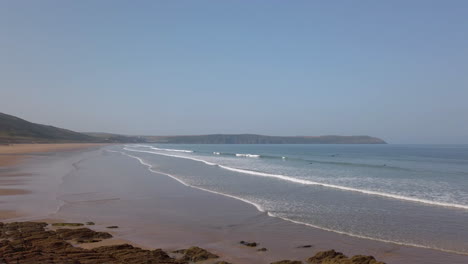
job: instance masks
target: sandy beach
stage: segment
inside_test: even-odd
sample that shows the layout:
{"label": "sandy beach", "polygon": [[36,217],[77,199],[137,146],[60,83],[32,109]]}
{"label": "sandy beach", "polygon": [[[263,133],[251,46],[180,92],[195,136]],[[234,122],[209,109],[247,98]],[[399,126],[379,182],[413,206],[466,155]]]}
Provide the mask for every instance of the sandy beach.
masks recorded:
{"label": "sandy beach", "polygon": [[[104,144],[84,143],[68,143],[66,144],[18,144],[0,145],[0,196],[7,196],[27,194],[31,191],[17,188],[10,188],[10,186],[17,186],[25,183],[24,178],[30,175],[23,173],[15,173],[13,168],[19,164],[22,161],[29,158],[33,158],[41,153],[67,151],[74,151],[99,146]],[[14,210],[0,210],[0,219],[6,219],[19,216],[20,214]]]}
{"label": "sandy beach", "polygon": [[66,151],[70,151],[84,149],[103,145],[104,144],[88,143],[71,143],[55,144],[49,143],[51,144],[16,144],[0,145],[0,167],[9,167],[13,166],[17,164],[23,159],[27,157],[38,153],[49,152]]}
{"label": "sandy beach", "polygon": [[455,264],[468,264],[468,66],[468,27],[468,1],[137,1],[1,1],[0,6],[0,70],[0,264]]}
{"label": "sandy beach", "polygon": [[[284,259],[305,260],[320,251],[334,249],[350,256],[360,254],[373,256],[378,260],[387,263],[467,263],[467,256],[434,250],[399,245],[357,238],[325,231],[271,217],[259,211],[252,205],[227,197],[191,188],[165,175],[151,172],[138,161],[99,145],[68,144],[62,145],[5,146],[0,148],[3,161],[0,172],[0,201],[1,219],[5,222],[17,221],[76,222],[95,221],[94,230],[110,232],[116,239],[109,241],[104,241],[90,247],[123,242],[129,242],[144,248],[160,248],[171,251],[192,246],[199,246],[221,256],[223,260],[234,263],[269,263]],[[247,247],[238,241],[257,242],[258,247]],[[105,229],[111,225],[119,226],[115,229]],[[266,252],[257,250],[266,247]]]}

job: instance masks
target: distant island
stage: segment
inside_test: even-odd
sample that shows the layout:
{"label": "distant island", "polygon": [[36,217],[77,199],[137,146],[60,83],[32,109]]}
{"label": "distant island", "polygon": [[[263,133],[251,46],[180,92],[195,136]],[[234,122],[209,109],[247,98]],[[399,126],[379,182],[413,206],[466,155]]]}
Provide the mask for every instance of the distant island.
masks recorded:
{"label": "distant island", "polygon": [[386,144],[385,141],[379,138],[368,136],[340,136],[336,135],[316,136],[270,136],[251,134],[223,134],[201,135],[161,136],[132,136],[107,133],[81,133],[48,125],[36,124],[14,116],[0,113],[0,144],[25,143],[61,143],[78,142],[101,143],[159,143],[182,144]]}

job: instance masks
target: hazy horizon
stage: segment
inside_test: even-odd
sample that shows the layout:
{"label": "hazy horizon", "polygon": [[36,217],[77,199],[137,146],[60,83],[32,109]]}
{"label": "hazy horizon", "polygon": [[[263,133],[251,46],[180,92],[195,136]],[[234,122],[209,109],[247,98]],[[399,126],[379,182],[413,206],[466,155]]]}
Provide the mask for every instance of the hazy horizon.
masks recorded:
{"label": "hazy horizon", "polygon": [[128,1],[5,1],[0,4],[0,111],[32,122],[51,125],[78,131],[141,135],[252,134],[279,136],[364,135],[378,137],[390,143],[468,144],[468,15],[468,1],[361,1],[357,2],[301,1],[235,1],[140,1],[136,3]]}

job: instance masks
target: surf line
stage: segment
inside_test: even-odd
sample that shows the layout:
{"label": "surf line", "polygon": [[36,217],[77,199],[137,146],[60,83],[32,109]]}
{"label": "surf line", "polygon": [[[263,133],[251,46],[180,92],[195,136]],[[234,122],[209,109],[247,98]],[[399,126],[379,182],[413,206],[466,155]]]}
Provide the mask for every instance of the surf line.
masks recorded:
{"label": "surf line", "polygon": [[[123,155],[137,160],[141,164],[145,166],[149,171],[153,173],[167,176],[173,179],[186,186],[208,192],[220,195],[242,201],[255,207],[259,212],[266,213],[268,216],[281,219],[285,221],[291,222],[295,224],[299,224],[326,231],[357,238],[370,240],[393,244],[397,245],[428,249],[468,256],[468,253],[460,251],[453,250],[434,247],[418,244],[403,242],[371,237],[363,235],[354,234],[349,232],[331,229],[304,222],[295,220],[285,217],[277,215],[264,209],[260,205],[246,199],[242,198],[236,196],[214,191],[200,187],[191,185],[187,183],[173,175],[155,170],[154,170],[152,165],[146,162],[142,158],[120,151],[106,150],[110,152],[119,153]],[[191,160],[200,161],[196,159],[186,158]],[[165,156],[171,156],[173,155],[159,154]],[[133,152],[148,152],[146,151],[135,151]],[[132,151],[125,148],[125,150]],[[215,163],[209,163],[210,165]]]}
{"label": "surf line", "polygon": [[246,199],[232,195],[227,194],[207,189],[206,189],[202,187],[191,185],[171,174],[165,173],[160,171],[154,170],[152,165],[146,162],[142,159],[139,157],[128,154],[120,151],[108,150],[107,151],[121,154],[137,160],[143,165],[147,167],[150,172],[167,176],[177,181],[185,186],[193,188],[212,193],[225,196],[231,198],[239,200],[244,202],[253,206],[259,211],[263,213],[267,212],[259,205]]}
{"label": "surf line", "polygon": [[216,166],[223,169],[244,174],[246,174],[282,180],[300,184],[307,185],[319,186],[338,190],[355,192],[370,195],[388,198],[398,200],[400,200],[418,203],[434,206],[447,207],[468,210],[468,205],[440,202],[423,199],[416,198],[393,194],[355,188],[331,184],[316,182],[308,180],[300,179],[288,176],[277,174],[273,174],[242,169],[234,168],[206,161],[202,159],[192,158],[191,157],[159,153],[154,151],[150,151],[130,149],[128,147],[124,147],[124,150],[135,152],[139,152],[165,156],[186,159],[201,162],[212,166]]}

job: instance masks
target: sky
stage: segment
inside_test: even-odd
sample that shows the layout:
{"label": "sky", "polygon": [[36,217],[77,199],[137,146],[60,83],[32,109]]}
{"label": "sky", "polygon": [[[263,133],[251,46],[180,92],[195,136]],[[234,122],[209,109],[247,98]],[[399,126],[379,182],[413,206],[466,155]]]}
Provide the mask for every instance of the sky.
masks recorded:
{"label": "sky", "polygon": [[93,131],[140,135],[169,135],[227,133],[250,133],[291,136],[302,135],[369,135],[379,137],[390,143],[468,144],[468,1],[393,0],[323,1],[97,1],[44,1],[0,0],[0,112],[10,114],[35,122],[81,131]]}

